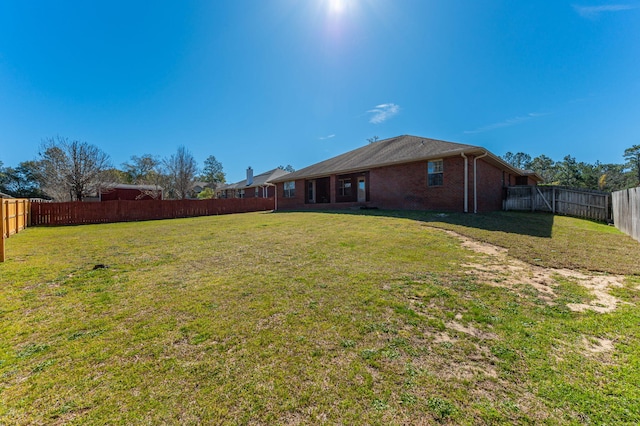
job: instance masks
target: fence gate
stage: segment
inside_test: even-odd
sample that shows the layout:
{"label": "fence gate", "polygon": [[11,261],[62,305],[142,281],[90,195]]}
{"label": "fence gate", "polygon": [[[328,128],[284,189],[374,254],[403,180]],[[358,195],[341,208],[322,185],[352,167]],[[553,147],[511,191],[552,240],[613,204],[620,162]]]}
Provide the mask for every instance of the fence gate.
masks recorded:
{"label": "fence gate", "polygon": [[609,192],[552,186],[517,186],[507,188],[504,203],[504,210],[542,211],[579,217],[601,221],[611,221],[610,196]]}

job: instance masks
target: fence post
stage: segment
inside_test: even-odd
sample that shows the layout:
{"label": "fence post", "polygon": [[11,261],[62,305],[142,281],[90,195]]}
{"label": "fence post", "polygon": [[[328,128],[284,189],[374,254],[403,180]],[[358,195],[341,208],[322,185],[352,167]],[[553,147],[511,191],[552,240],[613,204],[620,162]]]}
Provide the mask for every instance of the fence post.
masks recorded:
{"label": "fence post", "polygon": [[534,212],[536,203],[535,202],[535,190],[534,186],[530,186],[531,193],[530,198],[531,196],[531,212]]}
{"label": "fence post", "polygon": [[17,200],[16,199],[15,206],[15,233],[18,233],[19,229],[19,205]]}
{"label": "fence post", "polygon": [[1,233],[0,242],[0,262],[5,262],[5,200],[0,197],[0,223],[1,221],[0,228]]}

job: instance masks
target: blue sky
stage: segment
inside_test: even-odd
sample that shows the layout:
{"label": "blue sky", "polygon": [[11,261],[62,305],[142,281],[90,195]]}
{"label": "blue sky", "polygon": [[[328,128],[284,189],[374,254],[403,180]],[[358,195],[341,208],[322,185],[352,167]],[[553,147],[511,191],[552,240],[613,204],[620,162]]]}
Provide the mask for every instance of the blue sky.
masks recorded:
{"label": "blue sky", "polygon": [[497,154],[521,151],[560,160],[568,153],[583,162],[623,162],[623,150],[640,142],[640,1],[372,0],[94,1],[39,1],[3,0],[0,4],[0,160],[8,167],[36,157],[42,139],[58,135],[88,142],[108,153],[117,167],[134,155],[151,154],[166,157],[184,144],[201,164],[208,155],[216,155],[231,182],[243,179],[247,165],[259,173],[288,163],[297,169],[367,144],[367,138],[409,134],[482,146]]}

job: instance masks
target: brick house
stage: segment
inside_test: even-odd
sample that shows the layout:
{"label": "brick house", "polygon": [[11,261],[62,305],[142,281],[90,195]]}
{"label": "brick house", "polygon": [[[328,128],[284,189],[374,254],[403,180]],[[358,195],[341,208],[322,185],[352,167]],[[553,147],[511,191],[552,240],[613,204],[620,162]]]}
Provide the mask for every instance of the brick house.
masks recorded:
{"label": "brick house", "polygon": [[216,198],[269,198],[275,196],[275,187],[271,182],[275,179],[279,178],[288,174],[289,172],[279,168],[268,171],[255,176],[253,174],[253,170],[250,166],[247,170],[247,179],[234,183],[221,185],[216,188]]}
{"label": "brick house", "polygon": [[350,208],[369,208],[471,212],[501,210],[506,186],[516,185],[535,185],[542,179],[534,173],[515,168],[482,147],[405,135],[376,142],[272,180],[277,186],[277,210],[333,209]]}

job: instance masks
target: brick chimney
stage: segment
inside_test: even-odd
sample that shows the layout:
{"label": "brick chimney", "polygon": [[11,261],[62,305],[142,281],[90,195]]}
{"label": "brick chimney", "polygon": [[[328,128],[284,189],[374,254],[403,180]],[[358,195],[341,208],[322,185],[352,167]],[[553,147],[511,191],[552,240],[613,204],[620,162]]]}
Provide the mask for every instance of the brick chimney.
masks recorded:
{"label": "brick chimney", "polygon": [[250,167],[248,167],[246,172],[247,176],[246,182],[246,186],[249,186],[253,184],[253,169]]}

